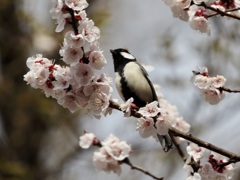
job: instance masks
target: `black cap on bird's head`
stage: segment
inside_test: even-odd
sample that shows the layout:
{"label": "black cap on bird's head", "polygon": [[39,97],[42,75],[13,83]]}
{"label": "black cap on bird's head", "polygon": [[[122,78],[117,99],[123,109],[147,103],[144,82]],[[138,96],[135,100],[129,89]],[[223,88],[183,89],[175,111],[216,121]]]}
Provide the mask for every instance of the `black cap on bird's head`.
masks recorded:
{"label": "black cap on bird's head", "polygon": [[132,55],[130,54],[128,50],[121,48],[117,48],[119,49],[113,49],[115,50],[110,49],[110,51],[112,54],[112,55],[114,62],[114,66],[115,72],[121,70],[127,63],[132,61],[136,61],[136,58]]}
{"label": "black cap on bird's head", "polygon": [[113,49],[115,50],[110,49],[110,52],[113,54],[117,54],[123,52],[129,53],[130,52],[126,49],[122,48],[117,48],[119,49]]}

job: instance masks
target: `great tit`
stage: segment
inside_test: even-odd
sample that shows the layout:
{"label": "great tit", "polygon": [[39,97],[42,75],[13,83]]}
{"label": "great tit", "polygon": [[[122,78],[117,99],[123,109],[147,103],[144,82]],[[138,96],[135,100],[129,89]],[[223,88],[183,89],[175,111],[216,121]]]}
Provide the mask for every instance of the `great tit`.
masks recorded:
{"label": "great tit", "polygon": [[[137,62],[136,58],[132,55],[126,49],[118,48],[120,49],[110,50],[111,51],[114,62],[115,80],[115,84],[119,94],[121,98],[125,101],[132,97],[134,99],[133,103],[138,107],[144,107],[145,105],[154,101],[158,101],[158,99],[154,88],[153,85],[148,76],[148,74],[142,65]],[[160,142],[165,152],[170,151],[168,150],[172,148],[172,142],[170,137],[167,133],[167,135],[161,136],[162,135],[157,135]]]}

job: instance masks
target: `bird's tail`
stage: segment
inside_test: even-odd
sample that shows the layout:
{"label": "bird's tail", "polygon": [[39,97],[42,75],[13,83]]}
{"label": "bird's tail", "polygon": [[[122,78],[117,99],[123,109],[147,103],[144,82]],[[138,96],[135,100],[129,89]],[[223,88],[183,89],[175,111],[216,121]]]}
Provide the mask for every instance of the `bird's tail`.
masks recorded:
{"label": "bird's tail", "polygon": [[169,134],[165,135],[161,135],[157,134],[157,136],[162,146],[164,151],[167,152],[171,149],[172,149],[173,144],[171,138]]}

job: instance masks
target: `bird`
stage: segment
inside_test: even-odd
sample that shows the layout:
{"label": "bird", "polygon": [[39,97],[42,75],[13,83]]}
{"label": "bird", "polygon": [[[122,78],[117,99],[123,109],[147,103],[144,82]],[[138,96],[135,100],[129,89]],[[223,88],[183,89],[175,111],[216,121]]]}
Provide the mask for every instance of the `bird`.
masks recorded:
{"label": "bird", "polygon": [[[125,103],[128,99],[133,98],[133,103],[139,108],[143,107],[150,103],[154,101],[158,102],[158,98],[152,83],[150,79],[146,70],[129,51],[123,48],[113,49],[115,50],[109,49],[112,55],[115,74],[115,83],[118,93]],[[165,135],[161,135],[157,134],[157,136],[162,146],[164,151],[167,152],[172,148],[172,142],[171,138],[169,134]]]}

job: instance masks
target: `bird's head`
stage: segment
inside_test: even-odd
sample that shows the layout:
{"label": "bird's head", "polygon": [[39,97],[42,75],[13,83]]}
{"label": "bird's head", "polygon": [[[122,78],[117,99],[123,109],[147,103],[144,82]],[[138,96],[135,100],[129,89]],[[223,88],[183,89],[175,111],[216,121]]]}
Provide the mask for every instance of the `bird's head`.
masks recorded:
{"label": "bird's head", "polygon": [[120,48],[113,50],[111,48],[110,52],[112,53],[113,61],[114,59],[114,64],[115,72],[119,70],[120,69],[124,68],[124,67],[127,63],[132,61],[136,61],[136,58],[132,55],[130,54],[128,50],[121,48]]}

